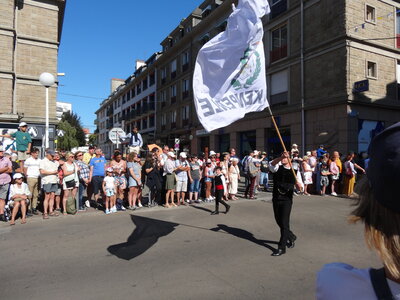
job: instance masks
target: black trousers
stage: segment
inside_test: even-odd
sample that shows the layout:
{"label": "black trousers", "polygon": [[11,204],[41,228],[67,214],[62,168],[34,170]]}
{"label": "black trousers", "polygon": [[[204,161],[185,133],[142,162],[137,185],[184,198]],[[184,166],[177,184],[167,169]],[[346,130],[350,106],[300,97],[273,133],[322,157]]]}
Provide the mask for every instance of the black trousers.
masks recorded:
{"label": "black trousers", "polygon": [[224,195],[224,190],[215,190],[215,198],[216,196],[215,203],[215,211],[219,211],[219,203],[223,204],[225,207],[226,208],[228,207],[227,203],[222,199]]}
{"label": "black trousers", "polygon": [[[154,174],[153,176],[149,176],[147,179],[146,185],[148,186],[151,192],[151,196],[152,198],[154,197],[155,202],[159,204],[161,204],[162,198],[161,199],[162,187],[162,180],[161,176],[158,175],[160,174]],[[150,203],[150,198],[149,201]]]}
{"label": "black trousers", "polygon": [[286,244],[288,240],[294,240],[294,235],[292,231],[291,233],[290,226],[290,217],[292,206],[292,200],[273,200],[273,207],[275,219],[277,224],[280,228],[281,237],[278,244],[278,248],[282,249],[286,249]]}

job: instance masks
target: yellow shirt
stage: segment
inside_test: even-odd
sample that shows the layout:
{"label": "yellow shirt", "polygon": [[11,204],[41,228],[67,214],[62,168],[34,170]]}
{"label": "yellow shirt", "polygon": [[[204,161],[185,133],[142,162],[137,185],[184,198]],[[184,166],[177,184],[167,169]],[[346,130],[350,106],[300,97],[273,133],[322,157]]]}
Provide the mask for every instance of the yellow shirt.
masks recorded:
{"label": "yellow shirt", "polygon": [[88,151],[87,153],[84,153],[83,158],[83,162],[88,165],[89,164],[91,159],[96,156],[95,154],[91,155]]}
{"label": "yellow shirt", "polygon": [[339,169],[339,173],[342,173],[342,163],[340,159],[338,157],[335,161],[336,164]]}

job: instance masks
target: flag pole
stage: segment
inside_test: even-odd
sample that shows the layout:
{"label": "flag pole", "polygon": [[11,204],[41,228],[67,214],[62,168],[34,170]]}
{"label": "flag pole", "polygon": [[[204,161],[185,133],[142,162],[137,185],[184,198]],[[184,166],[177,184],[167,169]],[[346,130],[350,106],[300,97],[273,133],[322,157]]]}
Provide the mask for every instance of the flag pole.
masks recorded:
{"label": "flag pole", "polygon": [[[287,152],[287,150],[280,133],[279,129],[277,125],[273,114],[271,110],[270,106],[268,106],[268,109],[272,119],[272,121],[274,125],[275,129],[277,133],[282,146],[284,150],[284,152]],[[297,176],[293,168],[290,157],[288,159],[289,165],[291,169],[293,174],[296,181],[297,183]]]}

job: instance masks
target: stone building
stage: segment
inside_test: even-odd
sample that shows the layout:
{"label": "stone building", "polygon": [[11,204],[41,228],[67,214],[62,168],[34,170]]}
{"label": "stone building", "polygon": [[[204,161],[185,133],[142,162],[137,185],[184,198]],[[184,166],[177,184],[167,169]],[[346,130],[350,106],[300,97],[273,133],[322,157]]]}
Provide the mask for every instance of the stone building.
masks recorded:
{"label": "stone building", "polygon": [[[315,148],[323,144],[330,150],[337,149],[342,152],[352,150],[360,152],[366,150],[371,137],[384,128],[400,119],[400,98],[398,86],[400,75],[400,44],[396,38],[400,32],[400,3],[388,0],[349,0],[345,1],[323,0],[271,0],[271,15],[264,17],[264,39],[267,69],[268,99],[286,144],[296,143],[304,150]],[[163,55],[158,61],[159,68],[158,94],[160,102],[160,115],[157,119],[157,137],[160,141],[172,145],[174,138],[180,138],[184,146],[194,152],[204,151],[205,147],[218,151],[225,151],[230,147],[235,147],[242,153],[254,149],[266,149],[272,156],[283,150],[267,111],[248,114],[244,119],[208,134],[200,125],[195,114],[191,85],[194,63],[199,49],[208,40],[225,28],[225,21],[231,12],[231,1],[208,0],[203,2],[195,12],[181,22],[162,43]],[[189,89],[185,91],[186,79],[190,81]],[[183,69],[184,61],[189,61],[189,66]],[[192,29],[188,30],[187,24],[192,24]]]}
{"label": "stone building", "polygon": [[[38,82],[39,75],[44,72],[48,72],[56,76],[57,72],[57,63],[58,49],[60,44],[66,0],[0,0],[0,128],[4,131],[16,129],[19,122],[24,121],[28,123],[30,127],[35,128],[31,131],[36,133],[33,137],[33,145],[41,147],[44,132],[45,116],[45,88]],[[56,103],[57,83],[49,91],[49,102],[50,140],[51,146],[54,139],[56,119]]]}

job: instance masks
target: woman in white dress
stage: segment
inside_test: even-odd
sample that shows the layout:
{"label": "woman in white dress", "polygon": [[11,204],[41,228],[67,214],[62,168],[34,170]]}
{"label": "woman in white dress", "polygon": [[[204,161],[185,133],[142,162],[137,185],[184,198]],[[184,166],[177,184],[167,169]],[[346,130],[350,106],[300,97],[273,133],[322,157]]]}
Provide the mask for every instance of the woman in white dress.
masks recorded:
{"label": "woman in white dress", "polygon": [[238,182],[240,179],[240,171],[238,166],[238,162],[239,162],[238,158],[231,158],[230,161],[231,161],[231,165],[228,170],[229,185],[228,188],[229,198],[232,200],[237,200],[236,195],[238,191]]}
{"label": "woman in white dress", "polygon": [[308,161],[309,157],[304,155],[302,165],[302,170],[304,181],[303,180],[304,186],[304,195],[310,195],[307,190],[308,185],[312,184],[313,183],[312,178],[312,169],[309,164]]}

